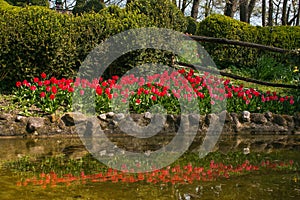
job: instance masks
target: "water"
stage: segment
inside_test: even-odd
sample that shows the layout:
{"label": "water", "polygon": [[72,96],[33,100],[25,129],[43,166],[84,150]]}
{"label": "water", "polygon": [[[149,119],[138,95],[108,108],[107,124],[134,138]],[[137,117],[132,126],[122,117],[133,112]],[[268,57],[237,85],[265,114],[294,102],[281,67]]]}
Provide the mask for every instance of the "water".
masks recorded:
{"label": "water", "polygon": [[[155,184],[144,181],[133,183],[126,183],[118,182],[119,183],[106,182],[74,181],[70,185],[64,184],[58,184],[55,186],[47,185],[46,189],[39,185],[28,184],[27,186],[19,186],[17,183],[28,178],[32,177],[32,173],[13,173],[10,169],[2,168],[0,172],[0,199],[6,200],[15,199],[110,199],[108,200],[117,199],[181,199],[185,200],[190,199],[219,199],[223,200],[236,199],[281,199],[300,199],[300,175],[298,170],[265,170],[253,171],[240,175],[234,175],[227,178],[222,177],[209,181],[195,181],[192,183],[177,183],[175,184],[159,182]],[[77,138],[53,138],[51,139],[41,139],[37,141],[33,139],[1,139],[0,144],[1,148],[0,153],[1,162],[9,160],[14,160],[21,156],[28,155],[37,157],[47,155],[57,155],[63,151],[66,146],[80,147],[81,141]],[[292,159],[296,163],[300,163],[299,151],[289,151],[278,154],[278,159],[286,158],[286,160]]]}
{"label": "water", "polygon": [[9,174],[4,174],[2,171],[0,183],[1,187],[0,193],[1,199],[56,199],[152,199],[180,199],[180,195],[184,199],[190,196],[194,199],[274,199],[300,199],[300,189],[299,184],[293,181],[294,174],[280,174],[276,173],[264,174],[254,174],[209,182],[201,182],[185,185],[158,185],[135,183],[112,183],[108,182],[104,183],[96,183],[76,184],[68,186],[60,185],[53,187],[48,187],[44,189],[40,186],[35,186],[31,185],[24,187],[16,186],[16,183],[20,178]]}

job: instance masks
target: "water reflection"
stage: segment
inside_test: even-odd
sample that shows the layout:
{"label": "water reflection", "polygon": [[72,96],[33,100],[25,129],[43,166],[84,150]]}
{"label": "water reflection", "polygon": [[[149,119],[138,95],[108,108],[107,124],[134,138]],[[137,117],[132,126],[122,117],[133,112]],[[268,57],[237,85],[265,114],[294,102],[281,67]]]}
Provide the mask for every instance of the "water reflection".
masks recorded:
{"label": "water reflection", "polygon": [[[188,154],[174,165],[147,173],[138,173],[137,169],[127,169],[125,164],[122,171],[113,170],[97,164],[95,160],[83,157],[85,154],[74,156],[74,152],[84,151],[81,142],[78,138],[35,139],[18,139],[0,140],[1,151],[0,156],[2,165],[0,173],[0,199],[181,199],[185,200],[192,199],[294,199],[300,199],[299,152],[295,151],[283,152],[264,155],[250,153],[244,156],[243,152],[226,156],[215,154],[205,160],[200,160]],[[10,162],[16,165],[6,165],[8,160],[14,160],[19,162]],[[18,173],[12,169],[17,169]],[[20,162],[28,159],[26,162]]]}

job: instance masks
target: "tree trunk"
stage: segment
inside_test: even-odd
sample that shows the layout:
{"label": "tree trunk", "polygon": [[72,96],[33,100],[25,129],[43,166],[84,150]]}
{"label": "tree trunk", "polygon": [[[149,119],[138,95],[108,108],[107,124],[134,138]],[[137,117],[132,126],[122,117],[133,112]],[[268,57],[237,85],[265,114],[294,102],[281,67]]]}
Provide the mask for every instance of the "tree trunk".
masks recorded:
{"label": "tree trunk", "polygon": [[262,0],[262,26],[264,27],[266,24],[266,0]]}
{"label": "tree trunk", "polygon": [[254,8],[256,3],[256,0],[250,0],[250,2],[248,6],[248,7],[247,22],[250,23],[250,19]]}
{"label": "tree trunk", "polygon": [[277,4],[273,2],[275,4],[276,8],[275,21],[275,25],[276,25],[280,24],[278,23],[279,13],[281,1],[279,1],[278,4]]}
{"label": "tree trunk", "polygon": [[185,10],[187,6],[186,3],[187,5],[187,0],[183,0],[182,3],[181,11],[184,15]]}
{"label": "tree trunk", "polygon": [[287,23],[287,19],[288,21],[287,16],[287,6],[288,0],[283,0],[282,14],[282,18],[281,19],[282,25],[286,25]]}
{"label": "tree trunk", "polygon": [[212,0],[206,0],[205,6],[204,10],[205,8],[205,14],[204,12],[206,18],[210,13],[211,6],[212,2]]}
{"label": "tree trunk", "polygon": [[300,0],[299,1],[298,6],[298,10],[296,20],[296,26],[299,26],[300,22]]}
{"label": "tree trunk", "polygon": [[194,0],[193,3],[191,13],[191,17],[192,17],[196,20],[198,16],[199,8],[200,0]]}
{"label": "tree trunk", "polygon": [[267,25],[269,26],[273,26],[273,4],[272,0],[269,0],[269,4],[268,17],[268,21]]}
{"label": "tree trunk", "polygon": [[237,2],[237,0],[227,0],[226,3],[224,13],[225,16],[228,16],[233,18],[234,14],[236,10]]}
{"label": "tree trunk", "polygon": [[248,16],[247,17],[248,13],[248,0],[240,0],[240,6],[239,4],[240,10],[240,21],[245,22],[247,22]]}

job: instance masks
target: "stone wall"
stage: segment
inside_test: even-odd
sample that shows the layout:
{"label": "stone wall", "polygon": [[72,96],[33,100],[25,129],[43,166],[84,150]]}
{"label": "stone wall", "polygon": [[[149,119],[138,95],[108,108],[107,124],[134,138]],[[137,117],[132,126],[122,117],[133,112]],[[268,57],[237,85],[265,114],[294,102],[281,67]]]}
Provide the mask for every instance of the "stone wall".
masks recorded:
{"label": "stone wall", "polygon": [[[140,114],[133,114],[129,116],[122,114],[115,114],[111,112],[97,116],[95,123],[100,125],[107,138],[119,147],[131,151],[154,151],[163,147],[170,143],[177,133],[182,134],[182,140],[188,139],[192,127],[197,127],[195,138],[189,148],[192,151],[199,151],[206,136],[208,128],[215,122],[224,120],[225,122],[220,136],[216,136],[218,141],[213,150],[218,150],[225,152],[234,150],[249,149],[252,151],[270,151],[274,149],[300,149],[300,113],[295,114],[294,116],[274,114],[269,112],[263,114],[251,113],[245,111],[242,113],[228,113],[224,112],[218,115],[214,114],[210,114],[203,116],[197,116],[193,115],[185,116],[167,115],[162,127],[157,128],[158,133],[151,137],[139,138],[125,134],[138,128],[138,126],[145,127],[155,120],[160,121],[159,117],[150,113]],[[56,135],[61,136],[76,136],[78,126],[75,126],[74,119],[79,119],[75,113],[66,113],[61,116],[51,115],[43,117],[26,117],[18,115],[4,114],[0,114],[0,136],[39,137],[48,137]],[[126,117],[131,117],[133,121],[126,120],[121,131],[120,125]],[[80,126],[86,126],[85,117],[82,117],[82,124]],[[95,130],[90,132],[94,134]],[[151,127],[155,131],[155,127]]]}

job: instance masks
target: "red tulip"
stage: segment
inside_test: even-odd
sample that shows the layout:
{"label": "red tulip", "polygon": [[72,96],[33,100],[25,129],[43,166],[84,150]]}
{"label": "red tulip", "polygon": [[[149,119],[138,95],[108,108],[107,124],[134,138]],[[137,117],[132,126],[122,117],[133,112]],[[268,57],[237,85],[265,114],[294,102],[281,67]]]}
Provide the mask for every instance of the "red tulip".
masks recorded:
{"label": "red tulip", "polygon": [[155,100],[156,102],[157,98],[156,96],[152,96],[151,98],[154,102]]}
{"label": "red tulip", "polygon": [[44,79],[47,77],[46,73],[43,72],[41,75],[41,78]]}
{"label": "red tulip", "polygon": [[38,83],[39,82],[39,78],[35,77],[34,76],[33,81],[34,83]]}
{"label": "red tulip", "polygon": [[57,87],[56,86],[52,86],[51,90],[53,94],[56,94],[57,92]]}
{"label": "red tulip", "polygon": [[30,90],[33,91],[35,91],[36,90],[36,86],[30,86]]}
{"label": "red tulip", "polygon": [[52,100],[56,99],[55,98],[55,95],[53,94],[52,94],[48,97]]}
{"label": "red tulip", "polygon": [[16,87],[21,87],[22,85],[23,84],[19,81],[17,82],[16,83]]}
{"label": "red tulip", "polygon": [[284,102],[285,100],[282,96],[279,100],[280,102]]}
{"label": "red tulip", "polygon": [[41,98],[43,98],[47,95],[46,94],[45,92],[41,92],[40,95]]}

